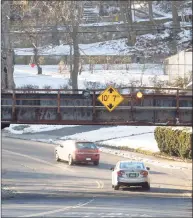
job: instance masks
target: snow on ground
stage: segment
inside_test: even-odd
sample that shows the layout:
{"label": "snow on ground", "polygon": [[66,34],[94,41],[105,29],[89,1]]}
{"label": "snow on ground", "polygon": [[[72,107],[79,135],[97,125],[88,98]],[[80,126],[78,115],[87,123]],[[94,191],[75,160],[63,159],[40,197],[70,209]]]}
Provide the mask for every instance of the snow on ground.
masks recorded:
{"label": "snow on ground", "polygon": [[[89,87],[89,82],[98,84],[98,88],[103,88],[107,84],[111,83],[115,83],[122,86],[129,86],[130,82],[137,81],[139,82],[142,77],[144,86],[154,86],[152,81],[157,75],[157,79],[163,81],[168,81],[168,76],[163,74],[163,69],[162,65],[150,64],[143,65],[137,64],[128,65],[129,70],[119,70],[117,74],[116,66],[114,69],[116,70],[96,70],[101,69],[105,66],[100,65],[94,66],[94,72],[92,73],[86,69],[89,66],[85,66],[85,72],[84,70],[78,78],[78,83],[79,89],[91,88],[93,87]],[[62,74],[58,73],[58,65],[42,65],[43,75],[37,75],[37,71],[36,67],[32,68],[28,65],[15,65],[14,70],[14,80],[17,88],[28,85],[34,85],[40,88],[44,88],[45,86],[49,86],[56,89],[62,86],[68,86],[70,74]],[[110,69],[113,69],[112,65]]]}
{"label": "snow on ground", "polygon": [[118,147],[120,146],[124,146],[135,149],[139,148],[143,150],[148,150],[154,152],[159,152],[159,149],[156,142],[154,138],[154,129],[157,127],[148,126],[144,127],[144,126],[135,127],[131,126],[115,126],[117,127],[100,128],[99,130],[95,130],[87,132],[75,134],[69,136],[61,137],[62,140],[71,139],[82,140],[86,140],[90,141],[97,142],[102,145],[106,145]]}
{"label": "snow on ground", "polygon": [[160,10],[161,9],[157,7],[156,8],[154,4],[153,11],[153,12],[159,15],[164,16],[162,19],[165,18],[172,18],[172,14],[170,13],[166,13]]}
{"label": "snow on ground", "polygon": [[[136,52],[137,47],[132,47],[127,45],[127,40],[128,39],[124,38],[122,39],[112,40],[87,44],[79,44],[80,54],[81,55],[90,55],[88,56],[97,55],[123,55],[130,54]],[[59,45],[59,46],[52,47],[54,46],[50,46],[43,48],[38,48],[38,54],[41,55],[70,55],[70,46],[68,45]],[[15,51],[15,55],[34,55],[33,48],[15,48],[14,51]],[[152,34],[147,34],[140,36],[137,37],[137,39],[141,39],[139,38],[142,37],[154,39],[154,38],[159,36],[161,38],[159,39],[164,39],[168,37],[168,34],[165,32],[162,33],[156,35],[156,36]]]}
{"label": "snow on ground", "polygon": [[4,129],[7,130],[12,133],[15,134],[33,133],[40,132],[56,130],[61,129],[65,127],[74,127],[74,125],[29,125],[25,124],[25,125],[12,124],[8,127]]}
{"label": "snow on ground", "polygon": [[58,73],[58,70],[59,66],[55,65],[46,66],[42,66],[43,74],[41,75],[37,75],[37,69],[36,67],[32,68],[28,65],[15,65],[14,70],[14,80],[17,88],[28,85],[35,85],[39,87],[39,88],[43,88],[47,85],[52,87],[54,89],[60,88],[60,86],[67,85],[68,83],[69,78],[64,76],[64,75]]}
{"label": "snow on ground", "polygon": [[154,137],[154,133],[142,133],[142,135],[138,135],[130,137],[121,138],[110,140],[105,141],[99,144],[103,145],[103,144],[116,147],[123,146],[135,149],[139,149],[154,152],[158,152],[160,151],[157,145],[157,143]]}
{"label": "snow on ground", "polygon": [[[131,50],[126,44],[126,39],[121,39],[117,40],[112,40],[104,42],[100,42],[88,44],[79,44],[80,52],[81,55],[124,55],[125,53],[128,49]],[[46,48],[40,48],[39,51],[39,55],[70,55],[70,46],[68,45],[60,45],[58,46],[54,46],[56,47],[49,46]],[[33,55],[33,48],[16,48],[15,50],[15,54],[18,55]]]}
{"label": "snow on ground", "polygon": [[94,23],[80,24],[81,27],[85,27],[96,26],[108,26],[113,25],[122,24],[125,22],[123,21],[116,21],[118,22],[114,21],[116,22],[102,22]]}
{"label": "snow on ground", "polygon": [[[94,23],[84,24],[80,24],[81,27],[85,27],[98,26],[109,26],[113,25],[124,24],[124,21],[113,21],[115,22],[111,21],[113,22],[104,22]],[[163,14],[167,16],[161,17],[154,17],[154,20],[160,20],[170,18],[172,18],[172,15]],[[151,20],[149,18],[145,19],[143,18],[139,18],[135,17],[135,22],[140,22],[147,21]],[[63,30],[63,28],[58,28],[58,30]],[[164,15],[162,14],[158,11],[160,15]]]}
{"label": "snow on ground", "polygon": [[178,34],[179,40],[178,39],[178,44],[182,44],[182,43],[191,41],[192,39],[192,30],[184,30],[186,29],[183,30]]}

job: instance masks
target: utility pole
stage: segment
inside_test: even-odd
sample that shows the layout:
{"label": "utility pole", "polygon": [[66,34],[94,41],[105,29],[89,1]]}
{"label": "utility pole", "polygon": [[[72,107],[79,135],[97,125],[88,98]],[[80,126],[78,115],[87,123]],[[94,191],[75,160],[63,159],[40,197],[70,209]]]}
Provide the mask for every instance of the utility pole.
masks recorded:
{"label": "utility pole", "polygon": [[11,46],[10,39],[10,7],[11,1],[7,1],[3,0],[1,1],[1,5],[2,11],[1,9],[2,14],[1,27],[2,25],[1,42],[1,78],[2,76],[1,83],[1,89],[14,89],[15,87],[14,78],[13,80],[14,65],[13,60],[14,62],[14,52]]}

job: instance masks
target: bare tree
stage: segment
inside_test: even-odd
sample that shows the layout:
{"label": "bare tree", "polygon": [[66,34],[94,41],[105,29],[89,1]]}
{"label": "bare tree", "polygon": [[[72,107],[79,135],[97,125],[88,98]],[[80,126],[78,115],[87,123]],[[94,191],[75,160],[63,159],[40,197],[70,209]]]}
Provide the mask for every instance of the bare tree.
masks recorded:
{"label": "bare tree", "polygon": [[[39,54],[38,56],[39,51],[39,47],[40,43],[42,40],[42,36],[40,33],[43,31],[44,27],[46,24],[45,14],[46,14],[43,7],[43,3],[40,1],[31,1],[28,3],[28,7],[23,7],[23,19],[21,23],[20,21],[20,29],[24,32],[26,37],[29,39],[32,46],[34,55],[33,62],[37,67],[37,73],[38,75],[42,74],[42,69],[40,65]],[[30,19],[26,19],[26,17],[30,17]]]}
{"label": "bare tree", "polygon": [[171,1],[172,7],[172,11],[173,25],[174,34],[178,33],[180,29],[180,21],[178,17],[178,13],[177,6],[178,2],[176,1]]}
{"label": "bare tree", "polygon": [[83,2],[81,1],[45,1],[44,3],[48,9],[48,13],[49,17],[47,19],[51,22],[53,21],[62,25],[65,26],[66,31],[69,33],[69,44],[72,45],[73,51],[73,61],[71,73],[72,84],[72,88],[74,89],[78,89],[78,77],[80,61],[79,42],[79,25],[82,19],[83,6]]}
{"label": "bare tree", "polygon": [[152,1],[149,0],[148,2],[149,16],[152,20],[153,18],[153,14]]}
{"label": "bare tree", "polygon": [[1,77],[2,75],[1,84],[2,85],[1,88],[4,89],[11,89],[15,88],[14,77],[13,79],[14,65],[14,54],[10,41],[10,7],[11,1],[3,1],[1,2],[2,6],[2,18],[1,25],[2,23],[1,44]]}
{"label": "bare tree", "polygon": [[127,26],[128,30],[128,45],[132,46],[135,45],[136,41],[136,33],[133,28],[132,26],[133,22],[132,17],[132,0],[122,1],[120,0],[119,3],[122,16],[123,16],[124,22]]}

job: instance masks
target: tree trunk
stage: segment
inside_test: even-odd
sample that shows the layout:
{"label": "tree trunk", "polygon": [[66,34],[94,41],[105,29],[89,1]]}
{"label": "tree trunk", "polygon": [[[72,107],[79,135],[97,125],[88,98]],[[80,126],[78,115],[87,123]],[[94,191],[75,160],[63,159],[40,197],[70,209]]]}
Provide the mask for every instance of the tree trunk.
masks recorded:
{"label": "tree trunk", "polygon": [[150,20],[154,19],[153,18],[153,14],[152,1],[148,1],[148,5],[149,13]]}
{"label": "tree trunk", "polygon": [[172,6],[172,10],[173,26],[173,34],[174,38],[172,43],[173,47],[172,45],[173,50],[173,54],[177,53],[177,45],[176,38],[175,38],[179,32],[180,30],[180,21],[179,21],[177,8],[176,5],[177,7],[177,2],[175,1],[171,1]]}
{"label": "tree trunk", "polygon": [[43,74],[42,73],[42,69],[39,64],[39,60],[37,47],[34,47],[34,61],[37,66],[38,74],[39,75]]}
{"label": "tree trunk", "polygon": [[70,44],[70,78],[72,82],[72,75],[73,69],[72,56],[72,44]]}
{"label": "tree trunk", "polygon": [[79,69],[80,55],[79,51],[78,36],[78,25],[74,26],[73,27],[72,38],[73,42],[73,46],[74,54],[73,62],[72,79],[72,89],[78,89],[78,75]]}
{"label": "tree trunk", "polygon": [[59,37],[57,25],[56,25],[52,27],[52,44],[56,46],[60,45],[59,39],[58,35]]}
{"label": "tree trunk", "polygon": [[1,84],[2,85],[1,88],[4,89],[14,89],[15,87],[15,85],[13,75],[14,70],[13,57],[13,51],[11,47],[9,31],[10,31],[10,5],[11,1],[2,1],[2,23],[1,21],[2,27],[1,42],[2,42],[1,46],[2,50],[1,57],[1,77],[2,75]]}
{"label": "tree trunk", "polygon": [[171,1],[172,7],[172,11],[173,25],[173,32],[175,36],[180,30],[180,21],[178,17],[177,4],[177,2],[175,1]]}
{"label": "tree trunk", "polygon": [[132,25],[133,22],[132,17],[132,11],[131,0],[127,0],[129,1],[121,1],[119,2],[121,11],[123,18],[124,22],[127,26],[128,30],[128,43],[126,43],[130,46],[134,46],[136,42],[136,32],[133,30]]}

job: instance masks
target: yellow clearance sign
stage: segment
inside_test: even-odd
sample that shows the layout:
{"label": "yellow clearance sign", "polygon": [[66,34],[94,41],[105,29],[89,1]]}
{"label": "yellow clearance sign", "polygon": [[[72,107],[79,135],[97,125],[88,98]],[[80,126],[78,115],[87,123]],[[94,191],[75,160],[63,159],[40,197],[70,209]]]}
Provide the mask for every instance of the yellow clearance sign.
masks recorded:
{"label": "yellow clearance sign", "polygon": [[122,95],[120,94],[119,93],[117,90],[110,86],[111,87],[109,87],[103,92],[99,95],[98,100],[107,108],[109,112],[113,111],[124,99]]}

